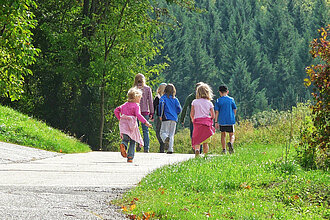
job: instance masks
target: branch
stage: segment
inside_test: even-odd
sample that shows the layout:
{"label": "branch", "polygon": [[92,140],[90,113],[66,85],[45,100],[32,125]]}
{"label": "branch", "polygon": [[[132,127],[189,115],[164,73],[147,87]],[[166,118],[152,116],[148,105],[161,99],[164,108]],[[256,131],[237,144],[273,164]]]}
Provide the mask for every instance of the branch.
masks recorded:
{"label": "branch", "polygon": [[[122,9],[120,14],[120,18],[117,25],[117,30],[118,30],[121,24],[124,13],[125,10],[129,2],[129,0],[126,0],[126,1]],[[110,38],[108,45],[108,48],[106,49],[106,53],[109,53],[110,49],[114,46],[114,43],[116,39],[117,35],[115,34],[113,34]]]}

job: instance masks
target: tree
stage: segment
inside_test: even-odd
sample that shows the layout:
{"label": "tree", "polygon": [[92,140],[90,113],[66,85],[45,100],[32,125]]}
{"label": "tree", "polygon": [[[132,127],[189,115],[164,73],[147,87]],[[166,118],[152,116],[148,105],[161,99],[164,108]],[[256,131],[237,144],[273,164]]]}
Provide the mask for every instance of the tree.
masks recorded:
{"label": "tree", "polygon": [[[305,80],[305,85],[308,86],[313,85],[313,92],[314,102],[311,106],[312,112],[312,121],[313,123],[312,128],[307,127],[302,133],[302,139],[301,146],[307,145],[308,147],[301,154],[301,161],[305,162],[303,165],[313,168],[318,168],[329,169],[330,162],[329,157],[330,135],[330,121],[329,123],[330,114],[330,43],[329,39],[330,35],[330,23],[328,26],[319,30],[321,36],[317,39],[314,39],[311,43],[311,48],[310,53],[314,59],[317,59],[318,63],[317,65],[312,65],[307,67],[306,70],[308,76]],[[304,161],[304,157],[311,158],[308,160]]]}
{"label": "tree", "polygon": [[31,8],[37,6],[33,0],[8,0],[6,1],[1,1],[0,8],[0,87],[0,95],[3,97],[8,97],[12,100],[18,100],[23,92],[23,85],[24,77],[32,73],[28,66],[34,63],[39,50],[32,45],[32,36],[31,29],[35,28],[36,20],[34,20],[34,15],[31,11]]}

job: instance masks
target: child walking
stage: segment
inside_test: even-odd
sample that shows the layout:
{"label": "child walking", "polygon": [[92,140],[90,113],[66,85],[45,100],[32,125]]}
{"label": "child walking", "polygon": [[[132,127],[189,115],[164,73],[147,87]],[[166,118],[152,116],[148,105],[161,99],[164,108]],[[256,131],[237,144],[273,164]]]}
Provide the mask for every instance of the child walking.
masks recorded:
{"label": "child walking", "polygon": [[159,109],[158,115],[159,115],[162,122],[161,124],[160,135],[164,143],[164,148],[167,152],[167,154],[172,154],[174,150],[173,148],[174,140],[174,136],[176,128],[178,117],[182,109],[179,100],[175,97],[176,93],[176,90],[173,84],[169,84],[165,87],[164,94],[160,99],[159,104]]}
{"label": "child walking", "polygon": [[160,145],[159,149],[159,153],[164,153],[164,143],[161,138],[160,135],[161,121],[159,116],[158,115],[158,111],[159,101],[162,95],[164,95],[164,91],[167,84],[165,83],[161,83],[158,88],[157,90],[157,94],[153,102],[155,112],[154,117],[154,122],[156,134],[156,136]]}
{"label": "child walking", "polygon": [[191,111],[190,116],[193,123],[193,128],[194,126],[192,137],[192,145],[195,151],[195,155],[197,158],[200,154],[200,146],[202,143],[203,147],[204,154],[207,154],[209,149],[208,143],[210,142],[210,137],[215,133],[215,129],[213,126],[213,120],[215,116],[213,103],[211,101],[214,94],[208,84],[203,83],[197,87],[196,94],[196,99],[192,101]]}
{"label": "child walking", "polygon": [[[138,73],[135,77],[134,84],[133,86],[138,88],[142,90],[142,97],[140,103],[141,113],[146,120],[152,119],[153,117],[154,112],[153,103],[152,91],[150,87],[146,85],[145,75]],[[147,126],[143,124],[142,125],[143,139],[144,145],[143,143],[144,148],[144,152],[147,153],[149,152],[149,141],[150,143],[149,136],[149,130]],[[138,151],[142,150],[141,149],[140,145],[138,143],[137,150]]]}
{"label": "child walking", "polygon": [[[139,104],[142,96],[142,91],[135,87],[129,89],[127,94],[128,98],[128,102],[125,103],[114,110],[115,115],[119,121],[119,126],[120,134],[122,141],[120,147],[121,155],[126,158],[127,156],[127,162],[133,162],[134,155],[135,151],[135,142],[136,142],[143,146],[143,142],[138,126],[137,119],[146,126],[151,128],[151,124],[141,115],[140,110]],[[128,149],[128,154],[126,153],[127,147]],[[129,144],[129,149],[128,146],[128,142]]]}
{"label": "child walking", "polygon": [[234,128],[236,112],[237,108],[235,102],[233,98],[228,96],[229,91],[227,86],[223,85],[221,85],[220,87],[219,85],[219,90],[220,98],[217,99],[215,105],[215,125],[217,129],[220,129],[221,133],[222,154],[226,154],[226,132],[229,133],[230,140],[227,144],[229,151],[230,154],[234,153],[234,151],[233,144],[235,139],[234,132]]}

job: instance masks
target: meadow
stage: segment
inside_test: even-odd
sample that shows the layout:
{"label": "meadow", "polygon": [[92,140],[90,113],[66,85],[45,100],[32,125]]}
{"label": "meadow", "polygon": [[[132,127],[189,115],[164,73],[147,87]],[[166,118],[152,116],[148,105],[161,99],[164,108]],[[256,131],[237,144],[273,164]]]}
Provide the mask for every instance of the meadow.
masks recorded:
{"label": "meadow", "polygon": [[45,123],[28,116],[20,113],[10,108],[0,105],[0,141],[22,145],[41,149],[49,151],[65,153],[75,153],[88,152],[91,150],[87,144],[82,143],[73,137],[66,134],[60,131],[49,126]]}
{"label": "meadow", "polygon": [[[281,112],[272,111],[260,113],[249,120],[240,122],[236,130],[235,154],[220,155],[219,133],[214,135],[211,145],[211,152],[203,157],[195,158],[185,162],[161,168],[145,177],[136,187],[124,195],[123,199],[112,202],[122,207],[122,211],[126,213],[130,219],[326,219],[330,219],[329,204],[329,188],[330,180],[328,171],[302,169],[297,161],[296,148],[296,142],[300,139],[299,131],[308,112],[308,107],[301,105],[291,111]],[[176,135],[175,147],[176,151],[190,152],[191,148],[189,144],[189,133],[187,129],[179,131]]]}

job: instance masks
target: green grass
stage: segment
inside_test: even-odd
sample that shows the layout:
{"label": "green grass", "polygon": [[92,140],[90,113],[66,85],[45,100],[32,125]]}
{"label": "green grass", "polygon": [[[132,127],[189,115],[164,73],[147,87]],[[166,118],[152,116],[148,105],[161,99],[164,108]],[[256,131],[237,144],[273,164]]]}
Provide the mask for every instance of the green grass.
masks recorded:
{"label": "green grass", "polygon": [[[112,202],[123,207],[123,211],[127,213],[131,219],[183,219],[330,219],[329,202],[329,193],[330,177],[328,171],[302,169],[295,159],[297,155],[294,147],[300,137],[299,132],[305,116],[309,113],[307,105],[301,105],[291,111],[281,112],[272,111],[260,113],[250,120],[242,121],[236,128],[235,154],[229,155],[221,155],[220,138],[220,132],[214,135],[210,144],[210,156],[195,158],[179,164],[163,167],[148,175],[133,189],[124,195],[123,199]],[[184,153],[192,152],[188,128],[177,132],[174,147],[175,152]],[[157,146],[153,151],[157,151],[158,146],[157,142],[152,142],[151,146]]]}
{"label": "green grass", "polygon": [[86,152],[90,151],[89,146],[85,144],[80,142],[74,138],[67,135],[56,129],[52,128],[48,126],[43,122],[41,122],[30,117],[20,113],[8,107],[0,106],[0,141],[22,145],[41,149],[50,151],[66,153],[75,153]]}
{"label": "green grass", "polygon": [[178,164],[164,167],[157,170],[143,179],[136,188],[126,194],[122,200],[116,203],[126,207],[130,214],[138,216],[149,215],[156,219],[265,219],[269,218],[278,219],[321,219],[330,217],[329,208],[329,173],[322,171],[305,171],[291,158],[285,162],[282,158],[284,148],[274,145],[247,145],[238,149],[234,155],[208,156],[191,160]]}

